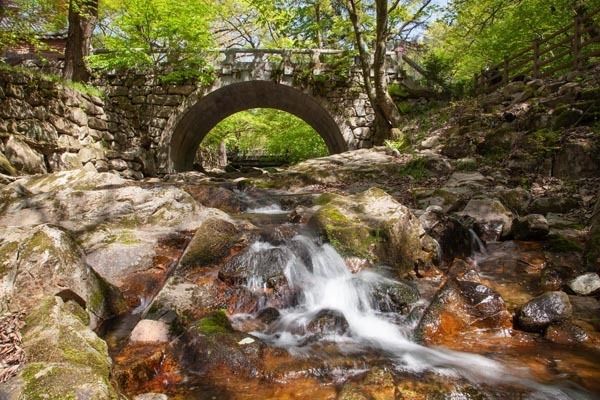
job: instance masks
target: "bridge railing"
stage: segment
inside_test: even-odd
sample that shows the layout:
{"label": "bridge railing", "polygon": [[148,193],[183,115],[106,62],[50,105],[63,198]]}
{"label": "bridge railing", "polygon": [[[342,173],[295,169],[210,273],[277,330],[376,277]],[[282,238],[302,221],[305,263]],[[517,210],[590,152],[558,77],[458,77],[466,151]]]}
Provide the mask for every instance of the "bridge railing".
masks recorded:
{"label": "bridge railing", "polygon": [[[216,49],[212,51],[216,54],[215,64],[221,68],[221,72],[227,74],[236,68],[245,69],[250,65],[256,67],[261,66],[269,68],[276,66],[286,75],[292,75],[297,67],[310,67],[315,75],[326,73],[330,69],[327,61],[322,58],[327,56],[340,57],[349,54],[343,50],[331,49],[274,49],[252,48],[229,48],[227,49]],[[406,75],[409,69],[409,75],[413,76],[417,74],[424,76],[424,71],[419,64],[401,52],[390,51],[386,52],[387,71],[389,75],[399,77]],[[353,68],[358,72],[360,63],[357,57],[353,57]]]}
{"label": "bridge railing", "polygon": [[600,18],[600,7],[583,15],[576,15],[572,23],[547,36],[543,40],[534,39],[531,45],[511,55],[507,55],[502,62],[484,70],[474,76],[474,91],[479,94],[488,93],[508,83],[517,76],[526,75],[536,78],[548,77],[566,71],[577,71],[587,63],[591,62],[596,63],[600,62],[600,28],[596,21]]}

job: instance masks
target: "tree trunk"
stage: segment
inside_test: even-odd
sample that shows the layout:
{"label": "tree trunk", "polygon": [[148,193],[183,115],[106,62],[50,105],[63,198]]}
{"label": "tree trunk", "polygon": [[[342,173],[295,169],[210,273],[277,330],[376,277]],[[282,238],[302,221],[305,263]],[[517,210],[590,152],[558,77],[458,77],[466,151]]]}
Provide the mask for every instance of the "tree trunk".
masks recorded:
{"label": "tree trunk", "polygon": [[227,155],[227,151],[226,144],[224,140],[222,140],[219,145],[218,158],[218,166],[222,168],[226,167],[228,163]]}
{"label": "tree trunk", "polygon": [[388,83],[386,59],[386,46],[389,34],[389,21],[388,0],[376,0],[376,37],[374,59],[373,64],[374,82],[375,90],[378,106],[382,111],[391,129],[400,123],[401,117],[397,107],[390,95],[388,91]]}
{"label": "tree trunk", "polygon": [[85,63],[85,57],[89,55],[91,44],[91,39],[97,18],[98,12],[98,0],[70,0],[69,6],[68,25],[68,34],[65,52],[65,62],[63,76],[66,79],[79,82],[84,82],[89,79],[90,73]]}
{"label": "tree trunk", "polygon": [[[359,57],[365,90],[368,96],[375,115],[373,141],[375,145],[382,145],[386,139],[391,138],[391,129],[400,123],[400,114],[388,91],[388,85],[386,67],[386,44],[388,37],[388,15],[387,0],[376,0],[376,8],[377,12],[375,50],[372,65],[371,58],[361,30],[356,0],[348,0],[349,5],[347,8],[352,25],[359,53]],[[370,77],[373,72],[373,81]]]}
{"label": "tree trunk", "polygon": [[319,49],[324,48],[324,43],[322,31],[322,24],[321,13],[320,0],[317,0],[314,5],[315,9],[315,21],[317,29],[316,30],[316,39],[317,45]]}

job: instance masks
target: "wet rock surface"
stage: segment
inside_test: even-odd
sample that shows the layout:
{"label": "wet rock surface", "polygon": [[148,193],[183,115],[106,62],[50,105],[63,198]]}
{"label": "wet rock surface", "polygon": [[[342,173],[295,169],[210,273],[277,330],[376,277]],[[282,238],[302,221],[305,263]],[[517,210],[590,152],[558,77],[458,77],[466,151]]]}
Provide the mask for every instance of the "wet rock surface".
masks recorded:
{"label": "wet rock surface", "polygon": [[563,321],[572,316],[572,307],[566,293],[558,291],[545,293],[533,299],[522,307],[518,316],[518,323],[521,328],[525,330],[535,332],[542,331],[551,323]]}
{"label": "wet rock surface", "polygon": [[490,288],[478,282],[449,279],[439,290],[435,295],[431,303],[424,313],[415,333],[416,337],[428,344],[443,344],[457,339],[463,334],[471,330],[483,329],[488,330],[502,330],[512,327],[511,317],[501,296]]}
{"label": "wet rock surface", "polygon": [[571,290],[577,294],[582,295],[588,295],[594,293],[600,289],[600,276],[596,273],[588,273],[579,276],[569,282],[568,285]]}

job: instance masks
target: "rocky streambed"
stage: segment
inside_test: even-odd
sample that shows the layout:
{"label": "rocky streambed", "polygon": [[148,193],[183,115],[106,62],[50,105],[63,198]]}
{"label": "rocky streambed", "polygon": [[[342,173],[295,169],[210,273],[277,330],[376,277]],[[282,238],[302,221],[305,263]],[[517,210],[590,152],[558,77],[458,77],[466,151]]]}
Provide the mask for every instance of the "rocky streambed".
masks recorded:
{"label": "rocky streambed", "polygon": [[[15,399],[512,399],[592,399],[600,396],[600,278],[584,259],[594,250],[584,250],[589,227],[573,220],[578,214],[554,212],[513,212],[516,203],[523,211],[540,206],[518,189],[494,186],[493,178],[476,173],[448,173],[435,184],[407,196],[401,172],[406,162],[381,148],[328,157],[281,172],[251,177],[213,176],[191,173],[134,181],[86,169],[20,178],[0,188],[0,297],[2,312],[0,398]],[[443,169],[444,160],[432,159],[432,170]],[[592,218],[591,231],[599,228]]]}

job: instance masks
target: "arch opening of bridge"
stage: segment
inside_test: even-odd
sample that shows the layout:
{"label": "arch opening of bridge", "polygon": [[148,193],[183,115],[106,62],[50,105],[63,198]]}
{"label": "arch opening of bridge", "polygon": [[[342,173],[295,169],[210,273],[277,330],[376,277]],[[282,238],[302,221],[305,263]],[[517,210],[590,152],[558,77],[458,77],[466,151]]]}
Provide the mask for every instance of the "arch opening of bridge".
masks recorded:
{"label": "arch opening of bridge", "polygon": [[323,138],[331,155],[349,150],[348,145],[342,134],[339,126],[332,115],[313,97],[295,88],[268,81],[250,81],[231,84],[218,89],[200,98],[196,104],[189,108],[174,128],[169,145],[169,156],[171,169],[175,171],[192,170],[197,148],[206,135],[221,121],[229,116],[242,111],[257,108],[273,108],[293,114],[307,123]]}

